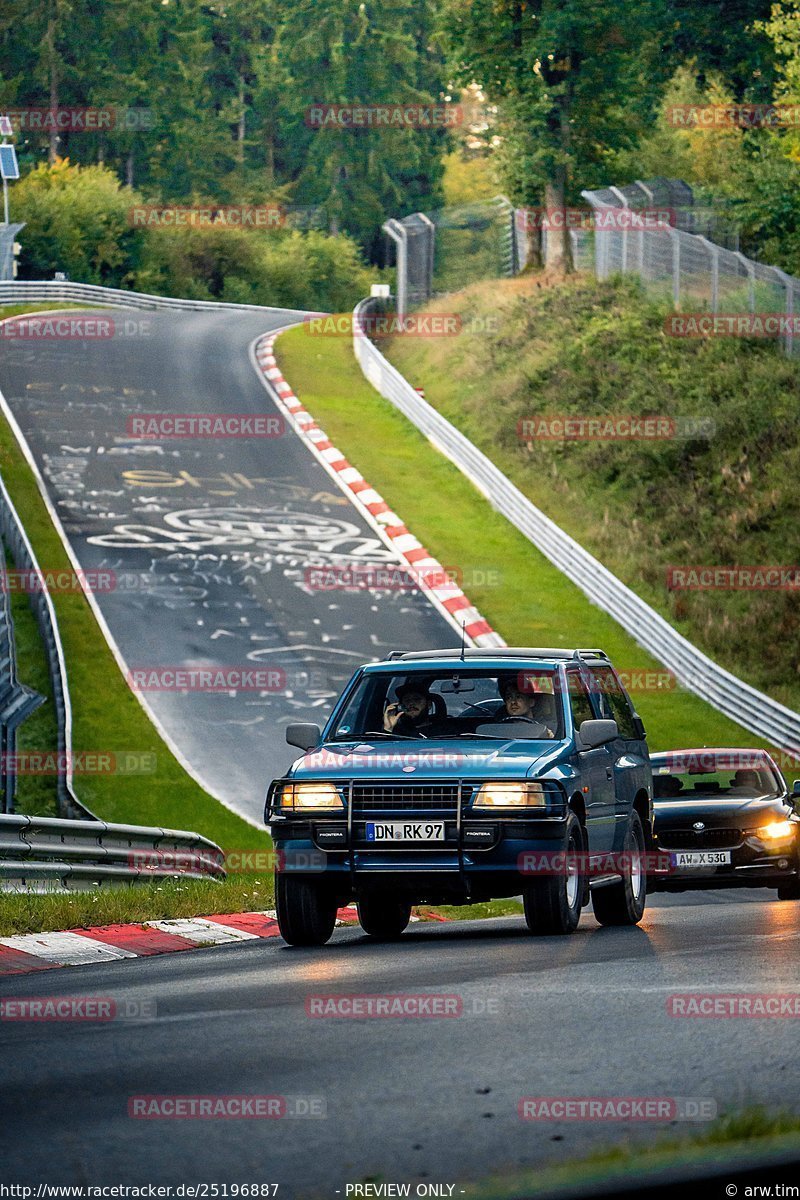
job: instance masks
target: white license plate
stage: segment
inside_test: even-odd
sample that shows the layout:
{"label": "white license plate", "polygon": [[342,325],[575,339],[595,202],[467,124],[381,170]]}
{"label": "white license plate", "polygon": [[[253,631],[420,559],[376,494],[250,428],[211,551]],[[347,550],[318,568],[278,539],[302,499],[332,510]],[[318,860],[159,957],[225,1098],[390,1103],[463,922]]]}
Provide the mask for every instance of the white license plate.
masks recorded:
{"label": "white license plate", "polygon": [[692,851],[690,852],[671,852],[671,865],[676,868],[689,867],[704,867],[726,865],[731,863],[731,851]]}
{"label": "white license plate", "polygon": [[366,822],[366,837],[368,841],[380,841],[384,842],[401,841],[445,841],[445,826],[444,822]]}

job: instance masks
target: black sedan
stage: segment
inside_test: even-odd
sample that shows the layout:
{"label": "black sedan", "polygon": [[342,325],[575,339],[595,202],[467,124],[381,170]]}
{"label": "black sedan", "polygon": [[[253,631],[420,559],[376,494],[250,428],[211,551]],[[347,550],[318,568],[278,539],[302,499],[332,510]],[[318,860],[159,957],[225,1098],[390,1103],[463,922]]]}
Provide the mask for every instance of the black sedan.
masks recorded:
{"label": "black sedan", "polygon": [[794,783],[792,794],[772,757],[764,750],[705,748],[651,754],[657,859],[649,874],[649,890],[679,891],[740,886],[776,888],[780,899],[800,899],[800,780]]}

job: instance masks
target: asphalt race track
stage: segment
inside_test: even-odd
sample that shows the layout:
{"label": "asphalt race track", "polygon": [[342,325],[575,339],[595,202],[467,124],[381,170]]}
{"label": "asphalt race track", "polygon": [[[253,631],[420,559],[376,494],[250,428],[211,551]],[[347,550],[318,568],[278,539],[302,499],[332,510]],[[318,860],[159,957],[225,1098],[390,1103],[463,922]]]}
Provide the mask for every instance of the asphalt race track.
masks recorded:
{"label": "asphalt race track", "polygon": [[129,435],[128,420],[144,413],[278,414],[249,360],[248,349],[255,337],[299,318],[302,314],[115,312],[113,338],[3,341],[0,386],[28,441],[82,568],[113,571],[114,588],[96,590],[97,600],[129,670],[173,667],[274,668],[275,690],[145,691],[147,704],[209,788],[235,808],[260,822],[266,782],[287,767],[295,755],[285,744],[283,729],[287,721],[323,719],[355,666],[393,650],[452,645],[458,635],[417,589],[321,591],[310,585],[309,567],[320,564],[385,566],[399,561],[292,431],[270,438],[144,440]]}
{"label": "asphalt race track", "polygon": [[[638,929],[601,929],[588,914],[572,938],[532,939],[519,918],[413,926],[396,945],[374,945],[356,929],[338,929],[327,948],[290,950],[279,939],[4,979],[3,998],[71,995],[112,997],[133,1015],[104,1023],[0,1022],[3,1112],[0,1121],[4,1181],[35,1183],[280,1183],[279,1196],[334,1196],[348,1184],[378,1177],[383,1181],[457,1183],[459,1189],[496,1171],[552,1162],[624,1139],[649,1139],[698,1128],[685,1123],[523,1121],[517,1116],[520,1097],[673,1097],[713,1099],[720,1109],[756,1102],[793,1108],[799,1091],[796,1022],[785,1019],[676,1018],[666,1013],[670,993],[705,992],[787,993],[797,990],[798,904],[774,901],[771,893],[732,893],[654,898]],[[134,1119],[127,1115],[131,1096],[268,1095],[312,1099],[326,1110],[325,1118],[196,1120]],[[423,994],[434,992],[459,998],[465,1015],[447,1018],[314,1018],[305,1013],[309,998],[328,994]],[[135,1019],[143,1004],[156,1005],[154,1018]]]}

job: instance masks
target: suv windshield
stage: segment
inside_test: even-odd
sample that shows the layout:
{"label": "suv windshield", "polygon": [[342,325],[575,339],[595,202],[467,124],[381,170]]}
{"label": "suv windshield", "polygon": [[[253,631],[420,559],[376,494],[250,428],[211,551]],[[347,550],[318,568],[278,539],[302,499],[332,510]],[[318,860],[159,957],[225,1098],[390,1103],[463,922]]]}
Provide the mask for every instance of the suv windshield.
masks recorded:
{"label": "suv windshield", "polygon": [[332,741],[341,741],[370,736],[414,738],[453,738],[464,736],[543,740],[563,737],[562,706],[559,699],[558,675],[555,671],[513,668],[504,672],[450,668],[446,670],[396,673],[384,672],[367,674],[360,681],[334,728]]}

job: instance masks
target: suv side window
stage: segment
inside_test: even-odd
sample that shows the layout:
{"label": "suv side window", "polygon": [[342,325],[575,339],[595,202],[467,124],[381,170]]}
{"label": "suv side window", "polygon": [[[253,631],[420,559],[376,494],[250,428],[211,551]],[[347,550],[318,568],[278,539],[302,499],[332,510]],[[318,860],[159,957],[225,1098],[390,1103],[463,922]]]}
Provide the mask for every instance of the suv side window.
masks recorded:
{"label": "suv side window", "polygon": [[567,675],[570,704],[573,722],[575,729],[579,729],[581,723],[585,720],[595,719],[595,714],[592,708],[590,697],[584,681],[580,674],[576,671],[569,671]]}
{"label": "suv side window", "polygon": [[636,740],[638,736],[630,703],[614,673],[609,667],[592,667],[592,674],[597,684],[597,696],[603,716],[616,720],[622,738]]}

